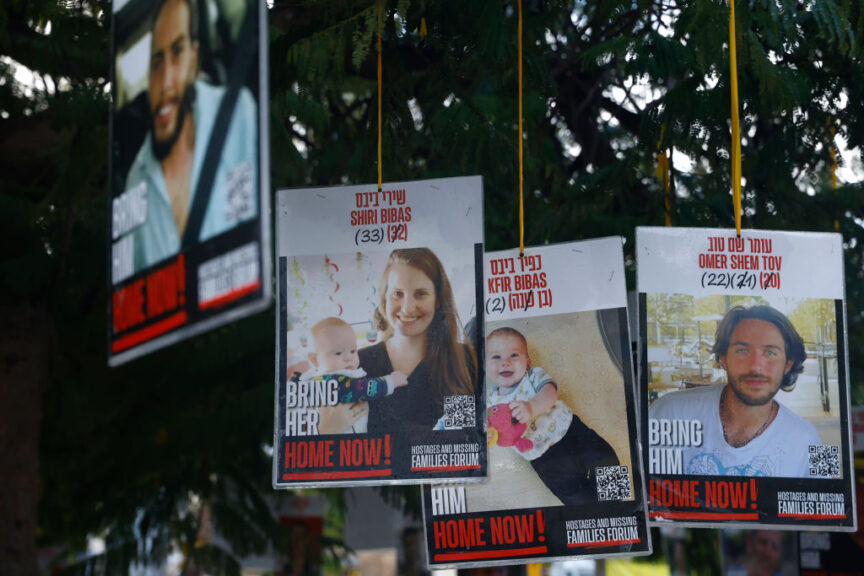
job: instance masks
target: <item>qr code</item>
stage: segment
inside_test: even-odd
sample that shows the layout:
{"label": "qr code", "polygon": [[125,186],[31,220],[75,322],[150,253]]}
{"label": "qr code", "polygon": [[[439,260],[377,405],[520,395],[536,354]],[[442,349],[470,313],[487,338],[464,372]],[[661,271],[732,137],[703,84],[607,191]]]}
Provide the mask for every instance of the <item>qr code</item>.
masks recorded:
{"label": "qr code", "polygon": [[828,477],[835,478],[840,477],[840,463],[838,446],[834,445],[818,446],[812,444],[809,448],[809,475],[812,477]]}
{"label": "qr code", "polygon": [[595,469],[597,496],[599,501],[627,500],[632,499],[631,484],[629,470],[628,466],[611,466],[607,467],[599,467]]}
{"label": "qr code", "polygon": [[475,397],[471,395],[444,396],[444,428],[447,430],[452,430],[475,427]]}
{"label": "qr code", "polygon": [[228,173],[226,179],[227,196],[225,206],[225,219],[228,224],[233,224],[251,218],[255,213],[255,188],[254,175],[251,164],[247,162],[243,162]]}

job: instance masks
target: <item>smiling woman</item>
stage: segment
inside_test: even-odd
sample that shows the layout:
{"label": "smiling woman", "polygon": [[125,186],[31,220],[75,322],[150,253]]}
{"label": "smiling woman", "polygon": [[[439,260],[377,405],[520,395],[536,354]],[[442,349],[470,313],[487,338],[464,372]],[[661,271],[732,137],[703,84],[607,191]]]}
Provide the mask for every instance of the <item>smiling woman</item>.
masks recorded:
{"label": "smiling woman", "polygon": [[360,361],[370,376],[388,374],[396,369],[408,375],[408,386],[398,389],[393,395],[370,407],[369,432],[393,431],[393,425],[430,431],[441,415],[445,396],[473,394],[476,388],[477,364],[475,351],[465,338],[457,311],[450,282],[438,257],[427,248],[393,250],[383,273],[379,290],[380,298],[375,314],[375,323],[383,335],[382,342],[360,351]]}
{"label": "smiling woman", "polygon": [[382,293],[386,304],[386,320],[392,328],[392,332],[406,338],[418,337],[423,338],[435,314],[436,290],[431,279],[419,269],[403,263],[395,263],[388,268],[386,293]]}

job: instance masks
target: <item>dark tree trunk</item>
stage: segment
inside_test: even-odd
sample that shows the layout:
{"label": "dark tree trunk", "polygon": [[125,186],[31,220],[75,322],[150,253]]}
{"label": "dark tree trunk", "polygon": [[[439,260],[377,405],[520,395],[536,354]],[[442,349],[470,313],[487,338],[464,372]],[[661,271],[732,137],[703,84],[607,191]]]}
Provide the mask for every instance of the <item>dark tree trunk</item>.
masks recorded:
{"label": "dark tree trunk", "polygon": [[0,568],[3,574],[9,576],[37,576],[36,532],[38,513],[38,442],[42,408],[42,393],[50,340],[48,317],[44,307],[23,303],[16,306],[0,306]]}

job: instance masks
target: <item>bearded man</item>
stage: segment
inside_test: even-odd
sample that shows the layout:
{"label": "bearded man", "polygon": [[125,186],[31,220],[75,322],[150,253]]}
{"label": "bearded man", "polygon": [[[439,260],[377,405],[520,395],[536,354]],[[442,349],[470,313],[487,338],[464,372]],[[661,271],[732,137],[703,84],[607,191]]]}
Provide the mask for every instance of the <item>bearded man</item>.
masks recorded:
{"label": "bearded man", "polygon": [[683,449],[683,474],[733,476],[812,477],[809,461],[810,446],[821,446],[820,437],[814,426],[777,401],[775,397],[779,390],[791,391],[803,369],[806,353],[802,338],[785,315],[770,306],[755,306],[751,308],[733,307],[718,325],[713,352],[717,361],[726,371],[728,383],[667,394],[656,401],[649,410],[649,418],[676,424],[685,421],[698,423],[701,428],[700,442]]}
{"label": "bearded man", "polygon": [[160,0],[152,26],[148,87],[148,99],[151,127],[129,170],[125,191],[135,190],[146,198],[146,220],[133,230],[135,273],[175,255],[184,247],[209,239],[227,231],[257,215],[258,157],[258,130],[255,102],[248,90],[242,87],[231,90],[210,84],[199,78],[198,20],[193,0]]}

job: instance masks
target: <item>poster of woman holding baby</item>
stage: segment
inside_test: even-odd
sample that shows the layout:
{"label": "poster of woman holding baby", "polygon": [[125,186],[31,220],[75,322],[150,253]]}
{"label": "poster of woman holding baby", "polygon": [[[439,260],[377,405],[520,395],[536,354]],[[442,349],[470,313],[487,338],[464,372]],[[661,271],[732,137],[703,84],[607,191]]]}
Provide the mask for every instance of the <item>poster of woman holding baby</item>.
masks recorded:
{"label": "poster of woman holding baby", "polygon": [[482,322],[482,219],[482,183],[479,177],[387,184],[378,191],[374,185],[280,191],[278,199],[278,308],[274,478],[275,487],[396,483],[417,483],[423,480],[479,479],[485,476],[485,437],[482,430],[483,401],[478,327]]}

